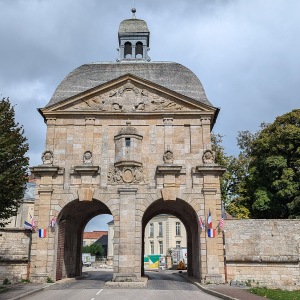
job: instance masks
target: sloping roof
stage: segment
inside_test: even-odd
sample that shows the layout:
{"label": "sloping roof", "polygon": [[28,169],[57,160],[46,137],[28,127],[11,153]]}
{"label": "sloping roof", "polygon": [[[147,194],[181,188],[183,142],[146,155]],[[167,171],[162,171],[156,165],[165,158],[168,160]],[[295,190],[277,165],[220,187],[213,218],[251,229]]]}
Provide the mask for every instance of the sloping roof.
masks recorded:
{"label": "sloping roof", "polygon": [[104,235],[95,242],[98,243],[102,245],[103,246],[109,245],[108,244],[108,235]]}
{"label": "sloping roof", "polygon": [[102,236],[107,235],[108,235],[108,231],[94,231],[92,232],[84,232],[83,235],[83,239],[95,239],[97,240],[101,238]]}
{"label": "sloping roof", "polygon": [[131,62],[105,62],[86,64],[81,66],[70,73],[63,80],[58,86],[51,99],[46,107],[56,104],[64,100],[110,81],[127,74],[131,74],[135,76],[154,83],[205,104],[212,106],[206,97],[204,89],[200,81],[192,71],[178,63],[168,62],[147,62],[133,61]]}

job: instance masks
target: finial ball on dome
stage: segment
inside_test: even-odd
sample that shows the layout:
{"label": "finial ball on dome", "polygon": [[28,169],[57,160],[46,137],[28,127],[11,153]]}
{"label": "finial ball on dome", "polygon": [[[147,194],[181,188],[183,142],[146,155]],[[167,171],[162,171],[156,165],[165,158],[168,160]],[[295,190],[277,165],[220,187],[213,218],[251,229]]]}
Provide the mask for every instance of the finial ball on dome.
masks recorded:
{"label": "finial ball on dome", "polygon": [[136,13],[136,9],[134,8],[131,9],[131,10],[134,15]]}

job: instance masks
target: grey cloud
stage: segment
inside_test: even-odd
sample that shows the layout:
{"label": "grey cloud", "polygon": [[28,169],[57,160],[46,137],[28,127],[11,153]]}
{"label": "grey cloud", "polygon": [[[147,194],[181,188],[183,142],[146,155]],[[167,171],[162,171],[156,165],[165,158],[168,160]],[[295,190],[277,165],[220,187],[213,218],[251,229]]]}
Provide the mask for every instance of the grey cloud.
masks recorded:
{"label": "grey cloud", "polygon": [[[191,1],[177,0],[171,1],[136,1],[137,17],[146,20],[151,32],[150,55],[153,61],[164,60],[178,62],[190,68],[202,81],[208,97],[213,104],[222,109],[214,130],[225,135],[225,145],[228,153],[237,153],[235,138],[238,130],[256,130],[262,121],[272,122],[276,116],[287,112],[299,106],[299,78],[300,56],[298,35],[300,27],[300,20],[298,16],[300,1],[268,0],[237,1],[233,0],[211,0]],[[24,126],[30,142],[30,154],[32,163],[40,160],[40,153],[36,159],[38,151],[44,151],[45,133],[43,121],[36,109],[47,104],[59,82],[70,72],[81,64],[97,61],[116,60],[118,47],[117,33],[119,24],[123,19],[131,17],[131,10],[132,3],[119,0],[105,1],[92,0],[88,1],[74,0],[15,1],[5,0],[0,2],[0,93],[4,96],[10,96],[12,102],[17,104],[17,119]]]}

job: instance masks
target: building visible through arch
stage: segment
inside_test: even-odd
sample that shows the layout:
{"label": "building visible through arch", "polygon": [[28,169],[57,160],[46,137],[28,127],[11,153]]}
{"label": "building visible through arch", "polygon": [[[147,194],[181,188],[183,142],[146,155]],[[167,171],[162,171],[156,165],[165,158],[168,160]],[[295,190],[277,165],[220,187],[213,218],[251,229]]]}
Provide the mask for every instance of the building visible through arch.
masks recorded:
{"label": "building visible through arch", "polygon": [[47,228],[51,219],[56,217],[56,224],[42,239],[33,234],[31,257],[31,281],[45,281],[47,277],[57,280],[81,275],[82,232],[85,226],[92,217],[101,214],[111,214],[114,222],[113,255],[113,281],[141,281],[143,274],[143,239],[145,227],[150,219],[159,214],[170,214],[179,218],[187,230],[188,274],[204,282],[224,282],[224,265],[222,235],[218,231],[215,238],[209,238],[205,230],[200,227],[199,218],[205,219],[210,211],[215,229],[221,216],[221,202],[219,178],[224,170],[214,163],[214,153],[211,148],[211,132],[216,120],[218,111],[207,98],[201,83],[193,72],[180,64],[171,62],[151,62],[148,55],[150,35],[146,22],[136,18],[133,10],[133,18],[121,22],[119,30],[119,56],[117,62],[85,64],[74,70],[62,80],[47,105],[39,110],[47,125],[46,147],[42,157],[43,163],[30,169],[37,179],[35,218],[39,228]]}

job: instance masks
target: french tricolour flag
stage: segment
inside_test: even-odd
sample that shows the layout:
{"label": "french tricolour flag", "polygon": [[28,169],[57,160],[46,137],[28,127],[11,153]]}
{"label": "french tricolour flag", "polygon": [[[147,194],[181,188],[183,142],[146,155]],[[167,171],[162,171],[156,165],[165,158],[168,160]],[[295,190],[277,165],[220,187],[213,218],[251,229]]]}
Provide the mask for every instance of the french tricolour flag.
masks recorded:
{"label": "french tricolour flag", "polygon": [[45,238],[46,236],[46,229],[39,229],[39,238]]}
{"label": "french tricolour flag", "polygon": [[216,229],[208,229],[208,236],[209,238],[213,238],[216,237]]}
{"label": "french tricolour flag", "polygon": [[212,219],[211,212],[209,209],[208,219],[207,220],[208,228],[211,229],[212,229],[213,225],[212,224]]}

